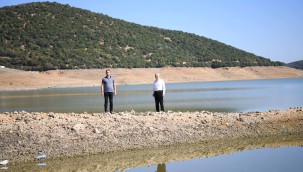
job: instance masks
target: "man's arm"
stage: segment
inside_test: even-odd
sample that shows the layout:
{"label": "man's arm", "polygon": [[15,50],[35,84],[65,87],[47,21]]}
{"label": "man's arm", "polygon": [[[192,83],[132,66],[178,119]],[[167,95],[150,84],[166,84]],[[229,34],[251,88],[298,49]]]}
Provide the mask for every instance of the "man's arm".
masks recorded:
{"label": "man's arm", "polygon": [[113,83],[114,91],[114,95],[117,95],[116,90],[116,85],[114,81]]}
{"label": "man's arm", "polygon": [[162,85],[163,83],[162,89],[163,87],[163,96],[165,96],[166,89],[164,80],[161,81],[163,81]]}
{"label": "man's arm", "polygon": [[155,82],[153,82],[152,93],[153,97],[155,97],[154,93],[155,89]]}
{"label": "man's arm", "polygon": [[104,96],[104,83],[102,81],[101,86],[101,95]]}

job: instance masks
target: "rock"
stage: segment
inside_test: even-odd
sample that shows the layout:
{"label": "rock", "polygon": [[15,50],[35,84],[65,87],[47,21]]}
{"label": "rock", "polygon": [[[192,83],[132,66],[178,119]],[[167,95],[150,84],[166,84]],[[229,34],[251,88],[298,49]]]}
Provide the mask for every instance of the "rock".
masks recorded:
{"label": "rock", "polygon": [[238,121],[243,122],[244,122],[243,118],[239,117],[241,118],[237,118]]}
{"label": "rock", "polygon": [[22,117],[18,116],[17,118],[16,116],[16,121],[18,121],[22,120]]}
{"label": "rock", "polygon": [[93,133],[99,134],[100,132],[101,131],[96,128],[94,128],[93,131]]}
{"label": "rock", "polygon": [[47,115],[51,118],[52,118],[56,117],[53,115],[56,115],[52,112],[51,112]]}
{"label": "rock", "polygon": [[77,132],[83,131],[85,129],[85,125],[83,124],[77,123],[79,124],[77,124],[72,127],[72,131],[73,130]]}
{"label": "rock", "polygon": [[103,136],[107,136],[109,134],[105,131],[103,131],[102,134]]}
{"label": "rock", "polygon": [[208,121],[206,120],[201,120],[201,123],[204,124],[208,123]]}

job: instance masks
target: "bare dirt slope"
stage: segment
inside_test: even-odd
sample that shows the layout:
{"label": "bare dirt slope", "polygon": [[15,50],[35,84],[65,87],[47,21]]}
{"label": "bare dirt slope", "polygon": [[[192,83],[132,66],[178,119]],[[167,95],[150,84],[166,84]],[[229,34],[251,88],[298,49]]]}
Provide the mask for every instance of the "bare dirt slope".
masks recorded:
{"label": "bare dirt slope", "polygon": [[[241,80],[267,79],[280,78],[294,78],[303,77],[303,70],[301,70],[285,67],[252,67],[238,68],[240,67],[214,69],[208,68],[178,68],[169,67],[165,68],[145,68],[123,69],[112,69],[112,74],[116,79],[117,84],[141,84],[152,83],[155,73],[160,73],[166,82],[187,82],[210,81]],[[72,87],[95,86],[99,86],[101,78],[105,75],[105,69],[73,70],[55,70],[43,72],[37,72],[25,71],[3,68],[5,69],[0,69],[0,91],[19,90],[34,89],[54,87]]]}

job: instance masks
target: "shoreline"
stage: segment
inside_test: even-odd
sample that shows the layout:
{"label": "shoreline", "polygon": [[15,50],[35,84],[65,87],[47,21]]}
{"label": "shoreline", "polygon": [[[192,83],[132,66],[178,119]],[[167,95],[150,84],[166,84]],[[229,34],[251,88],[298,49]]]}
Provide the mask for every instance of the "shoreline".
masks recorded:
{"label": "shoreline", "polygon": [[[60,85],[56,86],[50,87],[32,88],[34,87],[28,88],[22,88],[18,89],[18,88],[3,90],[0,87],[0,92],[4,92],[21,91],[31,91],[36,90],[51,89],[55,89],[59,88],[60,89],[74,88],[78,88],[101,87],[98,85],[93,85],[75,86],[69,86],[63,85],[59,86]],[[166,84],[174,84],[191,83],[198,83],[219,82],[225,82],[242,81],[250,81],[267,80],[271,80],[288,79],[294,79],[303,78],[303,77],[291,77],[287,78],[273,78],[255,79],[250,79],[232,80],[227,80],[209,81],[186,81],[180,82],[166,82]],[[151,83],[126,83],[124,84],[117,84],[117,86],[125,86],[142,85],[151,85]]]}
{"label": "shoreline", "polygon": [[[237,81],[242,80],[256,80],[271,79],[294,78],[303,78],[303,70],[295,69],[282,66],[278,67],[248,67],[242,68],[238,67],[220,68],[216,69],[206,68],[183,67],[177,68],[172,67],[158,68],[144,68],[122,69],[123,68],[112,69],[112,75],[115,77],[117,85],[128,85],[147,84],[151,84],[154,79],[154,73],[160,73],[162,78],[167,83],[201,82]],[[0,70],[0,91],[12,91],[31,90],[53,88],[91,87],[100,86],[101,79],[104,75],[105,69],[54,70],[42,72],[26,71],[5,68]]]}
{"label": "shoreline", "polygon": [[298,107],[285,110],[272,110],[264,112],[230,113],[221,113],[204,111],[198,112],[169,112],[165,113],[147,112],[121,112],[112,114],[104,113],[94,113],[90,114],[86,113],[61,113],[23,112],[0,113],[0,140],[2,141],[0,159],[8,159],[12,162],[28,162],[36,160],[33,157],[40,153],[45,153],[48,158],[55,158],[74,157],[78,156],[129,150],[138,150],[162,146],[169,146],[186,144],[205,143],[228,139],[234,139],[257,138],[276,135],[288,135],[297,134],[302,135],[303,131],[303,107]]}
{"label": "shoreline", "polygon": [[[267,137],[249,138],[231,139],[220,140],[194,144],[187,144],[155,147],[146,149],[122,151],[118,151],[102,154],[96,154],[85,156],[79,156],[64,158],[47,159],[43,161],[48,165],[43,167],[44,171],[93,171],[112,172],[118,169],[121,171],[131,168],[148,166],[178,161],[185,161],[193,159],[208,158],[223,155],[231,154],[248,150],[268,148],[289,147],[303,145],[303,135],[291,134],[293,135],[275,135]],[[41,170],[37,166],[37,161],[33,162],[25,163],[16,163],[8,167],[12,171],[20,171],[21,168],[24,171],[37,171]]]}

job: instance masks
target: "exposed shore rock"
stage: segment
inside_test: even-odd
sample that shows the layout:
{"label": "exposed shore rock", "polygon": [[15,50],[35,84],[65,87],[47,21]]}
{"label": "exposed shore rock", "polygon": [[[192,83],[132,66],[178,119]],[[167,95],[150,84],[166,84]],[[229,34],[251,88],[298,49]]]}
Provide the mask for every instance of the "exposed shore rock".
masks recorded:
{"label": "exposed shore rock", "polygon": [[147,112],[141,113],[133,112],[122,112],[113,114],[103,113],[83,114],[67,113],[45,113],[35,112],[29,113],[24,111],[20,112],[6,113],[0,114],[0,151],[1,149],[0,159],[8,159],[14,162],[27,161],[32,161],[37,154],[44,153],[50,158],[82,155],[134,149],[142,149],[159,146],[178,145],[192,143],[205,143],[218,140],[243,138],[260,137],[275,135],[303,134],[303,107],[298,107],[285,110],[271,110],[267,112],[231,113],[214,113],[205,111],[199,112],[171,112],[163,113]]}

